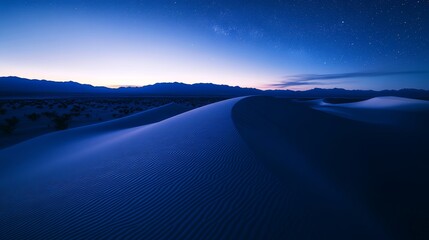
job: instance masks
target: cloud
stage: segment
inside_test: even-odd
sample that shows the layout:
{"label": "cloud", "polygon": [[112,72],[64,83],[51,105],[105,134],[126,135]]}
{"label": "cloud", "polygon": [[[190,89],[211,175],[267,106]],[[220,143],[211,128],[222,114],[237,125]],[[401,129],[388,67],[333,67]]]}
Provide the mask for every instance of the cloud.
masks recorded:
{"label": "cloud", "polygon": [[326,74],[303,74],[297,75],[287,76],[285,80],[279,83],[271,84],[272,87],[289,87],[293,86],[314,85],[323,85],[333,83],[329,80],[342,79],[352,78],[369,77],[377,77],[399,75],[427,74],[429,71],[381,71],[377,72],[354,72],[348,73]]}
{"label": "cloud", "polygon": [[298,81],[294,82],[293,81],[289,82],[284,82],[272,84],[271,83],[270,87],[289,87],[296,86],[313,85],[324,85],[328,84],[327,82],[317,81]]}

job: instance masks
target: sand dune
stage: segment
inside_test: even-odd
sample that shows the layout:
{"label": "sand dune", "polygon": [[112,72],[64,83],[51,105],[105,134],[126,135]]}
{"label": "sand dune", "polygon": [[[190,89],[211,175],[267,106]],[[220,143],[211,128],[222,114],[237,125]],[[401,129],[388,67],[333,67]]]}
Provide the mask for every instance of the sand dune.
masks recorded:
{"label": "sand dune", "polygon": [[325,105],[341,107],[353,108],[376,109],[392,109],[408,111],[413,110],[429,110],[429,102],[422,100],[405,98],[399,97],[388,96],[386,97],[377,97],[362,101],[350,103],[334,104],[325,104]]}
{"label": "sand dune", "polygon": [[[172,116],[182,111],[171,106],[113,121],[42,136],[0,151],[1,166],[0,179],[1,204],[0,219],[0,239],[62,239],[66,237],[80,239],[107,238],[165,239],[384,239],[425,237],[429,199],[424,190],[428,183],[427,164],[422,158],[424,150],[421,141],[427,132],[404,132],[349,120],[315,110],[304,104],[266,97],[248,97],[231,99]],[[408,134],[413,134],[414,139],[400,140]],[[400,137],[395,142],[390,136]]]}
{"label": "sand dune", "polygon": [[429,111],[429,102],[422,100],[412,99],[397,97],[377,97],[368,100],[356,102],[348,103],[334,104],[325,102],[322,100],[316,100],[309,103],[316,109],[342,117],[358,121],[386,125],[384,124],[408,127],[420,126],[425,123],[420,120],[427,119]]}
{"label": "sand dune", "polygon": [[[92,148],[101,144],[104,139],[112,138],[117,135],[122,135],[121,131],[125,131],[134,127],[141,127],[171,117],[190,109],[174,103],[171,103],[163,106],[121,118],[87,126],[80,127],[60,132],[56,132],[45,135],[41,137],[30,140],[6,149],[2,151],[4,160],[0,162],[0,175],[14,174],[11,169],[16,168],[21,171],[23,166],[32,167],[30,171],[34,171],[33,167],[38,167],[38,160],[45,163],[52,159],[52,162],[59,161],[56,159],[67,158],[71,155],[84,151],[88,148]],[[56,151],[59,156],[51,157]],[[31,165],[36,162],[36,166]],[[29,158],[29,152],[31,153]]]}

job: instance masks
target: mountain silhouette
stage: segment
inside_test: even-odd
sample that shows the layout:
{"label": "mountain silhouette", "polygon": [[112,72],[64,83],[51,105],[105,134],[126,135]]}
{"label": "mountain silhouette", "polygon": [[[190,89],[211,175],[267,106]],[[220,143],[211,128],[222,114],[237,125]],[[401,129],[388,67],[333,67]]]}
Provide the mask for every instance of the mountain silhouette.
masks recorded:
{"label": "mountain silhouette", "polygon": [[29,79],[12,76],[8,77],[0,77],[0,97],[6,98],[11,97],[62,97],[85,96],[196,96],[231,97],[253,95],[263,95],[294,98],[325,98],[329,97],[342,98],[368,98],[380,96],[393,96],[423,99],[429,99],[429,90],[413,89],[389,90],[378,91],[370,90],[349,90],[337,88],[331,89],[323,89],[317,88],[304,91],[280,90],[262,90],[254,88],[244,88],[236,86],[220,85],[209,83],[186,84],[177,82],[165,83],[160,83],[139,87],[127,87],[113,88],[93,86],[88,84],[82,84],[72,81],[60,82],[45,80]]}

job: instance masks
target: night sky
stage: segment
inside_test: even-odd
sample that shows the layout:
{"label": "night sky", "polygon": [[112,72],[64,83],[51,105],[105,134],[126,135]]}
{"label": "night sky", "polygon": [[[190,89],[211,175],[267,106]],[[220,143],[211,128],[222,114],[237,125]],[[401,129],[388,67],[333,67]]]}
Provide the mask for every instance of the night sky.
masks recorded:
{"label": "night sky", "polygon": [[307,89],[317,87],[325,88],[370,89],[429,88],[429,1],[372,0],[279,1],[206,1],[202,0],[172,1],[106,1],[8,1],[0,0],[0,76],[16,76],[64,81],[69,80],[103,86],[145,85],[160,82],[180,82],[191,83],[204,82],[262,88]]}

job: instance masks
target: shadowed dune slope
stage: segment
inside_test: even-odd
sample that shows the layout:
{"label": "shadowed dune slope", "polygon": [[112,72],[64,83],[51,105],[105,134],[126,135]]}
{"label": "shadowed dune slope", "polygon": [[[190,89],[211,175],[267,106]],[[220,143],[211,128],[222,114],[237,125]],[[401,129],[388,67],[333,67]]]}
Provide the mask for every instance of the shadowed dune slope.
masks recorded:
{"label": "shadowed dune slope", "polygon": [[[305,103],[288,102],[287,100],[268,98],[246,98],[235,105],[233,113],[233,117],[240,134],[256,155],[269,169],[283,180],[284,184],[295,198],[289,201],[290,213],[298,215],[304,211],[300,208],[304,206],[312,210],[305,216],[317,226],[325,227],[329,229],[334,225],[339,236],[345,228],[343,225],[352,225],[356,227],[349,233],[353,236],[353,231],[363,232],[365,228],[358,228],[359,221],[366,218],[368,223],[383,230],[386,237],[390,239],[427,239],[429,235],[429,206],[429,195],[426,189],[429,184],[427,154],[427,139],[429,128],[425,125],[420,125],[415,128],[364,123],[343,118],[312,109]],[[428,122],[429,118],[422,118],[421,122]],[[309,229],[323,230],[306,226]]]}
{"label": "shadowed dune slope", "polygon": [[[424,237],[424,224],[428,217],[424,189],[428,182],[422,163],[420,145],[399,147],[405,140],[392,141],[393,136],[412,134],[389,128],[381,129],[370,125],[341,118],[312,109],[305,105],[266,97],[250,97],[226,100],[180,114],[158,122],[141,126],[127,124],[116,127],[95,125],[40,137],[1,151],[0,156],[2,164],[16,160],[21,164],[0,173],[0,239],[85,239],[104,238],[161,239],[393,239],[405,236]],[[21,154],[25,149],[31,149],[31,153]],[[375,134],[375,140],[364,134]]]}

